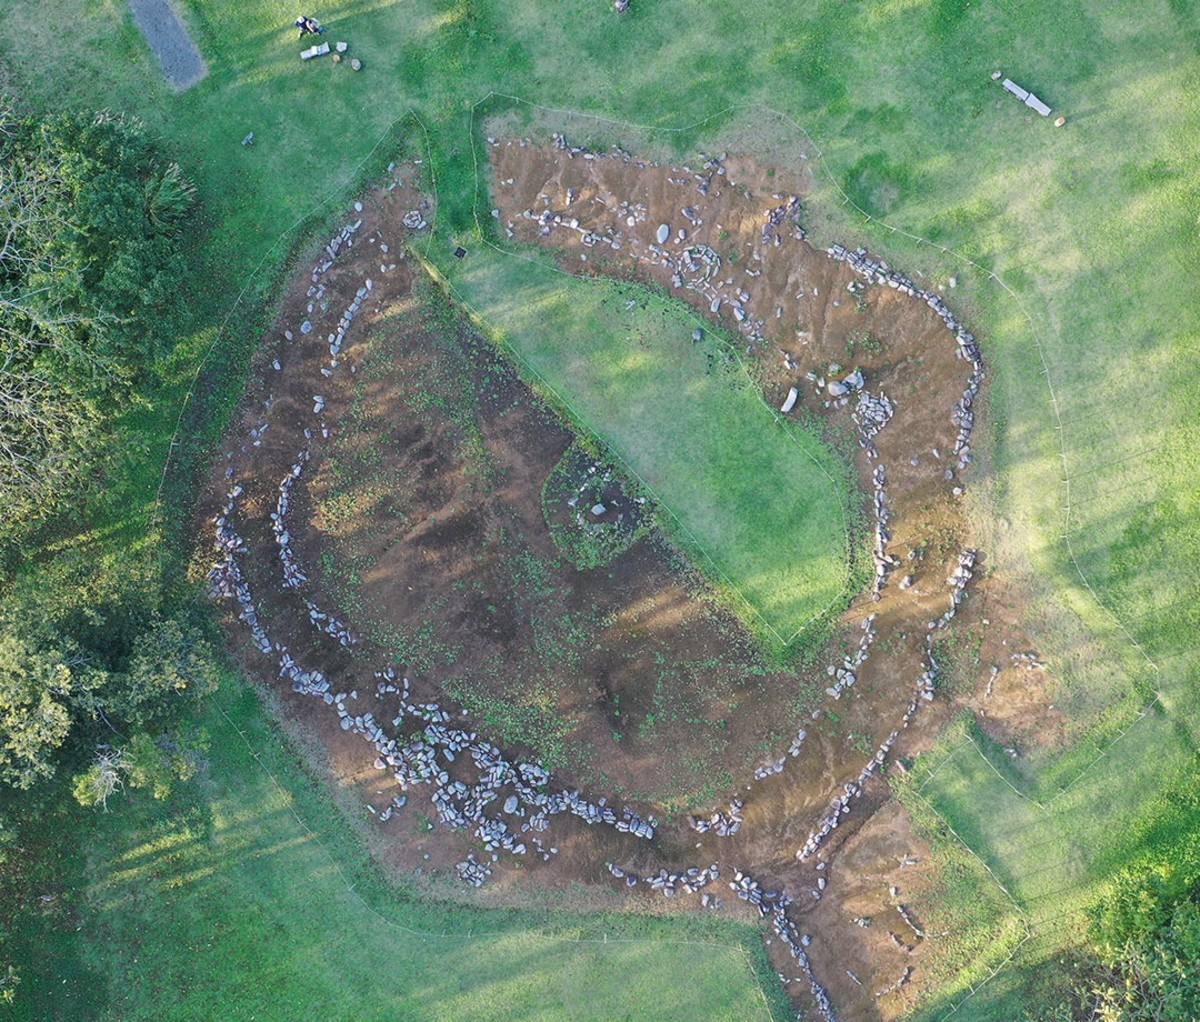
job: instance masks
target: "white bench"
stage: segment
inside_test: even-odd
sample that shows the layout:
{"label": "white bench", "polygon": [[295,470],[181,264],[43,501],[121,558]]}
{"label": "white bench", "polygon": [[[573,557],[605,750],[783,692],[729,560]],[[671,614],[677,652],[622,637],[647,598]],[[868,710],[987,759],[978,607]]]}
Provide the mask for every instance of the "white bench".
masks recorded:
{"label": "white bench", "polygon": [[1025,105],[1034,110],[1042,116],[1048,116],[1051,112],[1051,108],[1047,105],[1034,94],[1030,93],[1025,100]]}
{"label": "white bench", "polygon": [[1003,88],[1008,92],[1014,95],[1020,100],[1025,101],[1029,95],[1028,91],[1024,89],[1010,79],[1005,78],[1003,82]]}
{"label": "white bench", "polygon": [[1002,83],[1005,90],[1019,99],[1028,107],[1043,116],[1047,116],[1052,112],[1050,107],[1034,94],[1026,90],[1010,79],[1005,78]]}

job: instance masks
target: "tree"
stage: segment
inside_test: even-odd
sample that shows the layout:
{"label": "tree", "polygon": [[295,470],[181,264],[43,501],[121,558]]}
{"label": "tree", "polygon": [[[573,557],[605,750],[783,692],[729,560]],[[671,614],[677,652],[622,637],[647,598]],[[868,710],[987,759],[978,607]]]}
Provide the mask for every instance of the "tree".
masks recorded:
{"label": "tree", "polygon": [[113,677],[102,700],[110,716],[137,728],[143,728],[179,713],[185,703],[195,703],[215,690],[219,681],[213,648],[195,629],[187,627],[174,618],[157,620],[135,640],[134,649],[127,670]]}
{"label": "tree", "polygon": [[73,793],[77,801],[83,806],[99,806],[107,812],[107,799],[124,786],[123,774],[130,769],[123,749],[115,749],[107,744],[97,749],[96,758],[90,768],[75,778]]}
{"label": "tree", "polygon": [[34,648],[13,634],[0,635],[0,781],[23,790],[54,773],[54,753],[66,740],[72,724],[69,700],[76,687],[70,670],[59,650]]}
{"label": "tree", "polygon": [[207,746],[207,739],[201,731],[183,735],[164,732],[154,739],[147,733],[136,734],[127,749],[103,745],[97,749],[95,760],[89,768],[74,778],[73,797],[82,805],[107,810],[108,799],[118,791],[124,789],[126,778],[132,788],[148,789],[153,798],[161,800],[169,796],[177,781],[190,781]]}
{"label": "tree", "polygon": [[[0,784],[23,788],[53,777],[60,764],[91,764],[76,780],[76,794],[93,805],[115,791],[122,776],[134,786],[141,786],[140,777],[167,773],[177,777],[188,770],[187,742],[165,737],[196,704],[215,689],[219,679],[216,652],[197,627],[178,614],[164,614],[158,606],[161,595],[152,565],[136,560],[118,567],[99,564],[84,551],[70,551],[40,565],[38,572],[11,582],[0,605]],[[141,735],[158,744],[158,753],[139,743]],[[114,763],[103,760],[123,749]],[[96,796],[86,796],[89,784]]]}
{"label": "tree", "polygon": [[178,241],[192,204],[192,190],[178,166],[161,158],[139,121],[106,114],[88,117],[67,113],[42,122],[17,120],[0,101],[0,538],[12,539],[40,521],[73,509],[73,498],[84,496],[102,455],[111,416],[130,400],[136,384],[156,360],[171,349],[182,314],[186,267]]}
{"label": "tree", "polygon": [[54,621],[31,627],[28,619],[0,631],[0,782],[23,790],[54,775],[65,748],[73,737],[76,747],[104,734],[131,742],[128,757],[104,743],[90,768],[75,779],[75,795],[82,803],[102,805],[119,785],[123,771],[130,773],[134,787],[161,785],[153,779],[168,774],[181,778],[191,772],[190,748],[184,743],[163,738],[166,727],[215,689],[219,679],[214,650],[198,631],[174,618],[157,618],[136,637],[126,665],[107,662],[101,652],[81,646],[73,636],[56,630]]}
{"label": "tree", "polygon": [[203,754],[207,748],[207,738],[202,732],[194,731],[187,734],[163,733],[153,740],[145,734],[136,737],[131,747],[130,783],[132,787],[147,789],[154,798],[160,800],[168,797],[177,782],[185,782],[193,777]]}

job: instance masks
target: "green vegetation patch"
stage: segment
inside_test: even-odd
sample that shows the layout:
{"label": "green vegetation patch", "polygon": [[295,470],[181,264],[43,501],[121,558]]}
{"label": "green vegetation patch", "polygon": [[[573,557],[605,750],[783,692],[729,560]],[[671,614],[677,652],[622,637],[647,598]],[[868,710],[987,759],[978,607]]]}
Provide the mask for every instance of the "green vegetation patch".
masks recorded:
{"label": "green vegetation patch", "polygon": [[728,1019],[769,1020],[774,1017],[761,983],[771,976],[755,928],[707,919],[660,921],[635,916],[496,911],[457,906],[391,887],[381,878],[356,833],[266,718],[250,690],[228,681],[203,721],[212,736],[212,755],[202,778],[181,787],[166,801],[128,796],[118,812],[51,814],[70,845],[59,864],[69,875],[39,878],[54,900],[42,904],[40,934],[63,932],[64,947],[23,945],[18,961],[24,978],[15,1010],[17,1019],[80,1018],[132,1021],[228,1017],[291,1020],[318,1004],[321,1019],[472,1020]]}
{"label": "green vegetation patch", "polygon": [[814,432],[780,419],[765,405],[734,350],[710,332],[700,344],[690,340],[697,319],[683,306],[644,288],[602,278],[584,279],[564,274],[546,259],[521,258],[479,243],[464,261],[442,260],[440,267],[453,291],[492,336],[511,352],[533,385],[585,433],[600,440],[663,509],[658,522],[744,614],[753,630],[785,643],[836,604],[846,589],[848,552],[845,469]]}
{"label": "green vegetation patch", "polygon": [[873,152],[862,157],[845,173],[844,186],[846,192],[857,206],[874,215],[880,216],[889,213],[905,198],[912,185],[911,171],[905,166],[894,162],[883,152]]}
{"label": "green vegetation patch", "polygon": [[556,546],[569,561],[580,569],[595,569],[609,564],[650,530],[651,525],[645,497],[638,495],[636,489],[626,486],[612,467],[592,457],[582,444],[576,442],[563,455],[544,483],[541,496],[543,515]]}
{"label": "green vegetation patch", "polygon": [[911,816],[918,832],[928,841],[939,868],[936,889],[922,893],[921,903],[928,907],[928,917],[921,920],[925,932],[936,935],[932,952],[923,961],[937,993],[915,1017],[923,1021],[941,1018],[945,1011],[967,999],[975,988],[1006,964],[1029,932],[1023,912],[978,856],[961,839],[948,822],[928,802],[920,789],[928,778],[927,759],[939,760],[962,734],[962,724],[957,725],[912,773],[892,775],[890,781],[893,792]]}

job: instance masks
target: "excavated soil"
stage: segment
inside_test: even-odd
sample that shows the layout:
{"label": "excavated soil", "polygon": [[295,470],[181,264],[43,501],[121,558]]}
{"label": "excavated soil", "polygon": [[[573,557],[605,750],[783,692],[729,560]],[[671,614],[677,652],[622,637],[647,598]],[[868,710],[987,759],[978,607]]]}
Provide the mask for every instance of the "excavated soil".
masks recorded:
{"label": "excavated soil", "polygon": [[[819,666],[806,673],[768,668],[740,626],[660,540],[644,539],[603,569],[580,573],[558,556],[542,515],[541,486],[572,438],[488,346],[466,329],[405,249],[404,214],[431,208],[418,187],[419,168],[406,164],[363,200],[359,227],[321,279],[299,274],[259,352],[254,382],[213,477],[213,509],[233,479],[244,488],[236,523],[247,549],[240,562],[270,636],[327,674],[356,713],[375,708],[373,672],[390,662],[414,681],[414,701],[435,700],[515,755],[552,757],[556,782],[637,803],[650,812],[746,799],[744,825],[732,838],[694,832],[680,812],[661,823],[653,843],[562,816],[551,829],[552,859],[503,860],[480,897],[493,905],[535,901],[611,907],[618,885],[603,868],[607,860],[640,873],[719,862],[796,896],[791,917],[815,936],[812,962],[843,1019],[895,1018],[920,991],[925,941],[894,942],[890,887],[918,890],[927,852],[877,776],[815,857],[801,864],[795,854],[828,806],[892,730],[902,730],[893,760],[925,748],[954,706],[941,698],[900,726],[924,660],[926,627],[949,606],[947,579],[970,538],[957,494],[963,475],[950,456],[957,430],[950,418],[970,375],[945,328],[927,306],[883,287],[852,295],[853,272],[785,229],[778,244],[763,241],[764,216],[804,190],[806,181],[727,157],[699,195],[695,169],[577,155],[513,140],[492,145],[493,196],[501,228],[516,242],[550,245],[569,269],[653,281],[745,338],[748,354],[759,360],[767,399],[777,406],[798,386],[797,413],[819,416],[832,435],[854,435],[850,412],[804,376],[860,368],[868,391],[891,397],[896,414],[875,439],[892,516],[889,549],[903,562],[878,595],[856,599]],[[977,582],[948,632],[982,637],[957,658],[978,663],[979,683],[963,686],[1001,742],[1022,742],[1045,723],[1045,703],[1033,673],[1012,668],[1005,658],[1020,646],[1019,607],[994,578]],[[251,672],[275,690],[279,711],[332,776],[347,806],[383,810],[396,791],[372,764],[375,752],[317,700],[293,694],[232,619],[229,639]],[[373,850],[390,868],[438,893],[451,892],[452,866],[481,842],[437,825],[427,794],[415,789],[406,808],[369,831]],[[712,317],[709,297],[678,287],[655,253],[661,223],[722,255],[721,275],[744,294],[740,324],[727,303]],[[283,588],[270,520],[280,480],[306,446],[312,450],[289,520],[293,553],[311,578],[306,587]],[[856,684],[835,701],[824,694],[825,664],[838,662],[873,613],[876,638]],[[340,351],[338,372],[323,376],[328,336],[367,278],[374,281]],[[310,628],[306,597],[335,612],[360,639],[347,648]],[[663,898],[640,885],[627,901],[641,911],[699,910],[696,897]],[[800,725],[809,737],[778,775],[754,781],[752,768],[781,756]],[[771,943],[776,966],[790,980],[798,973],[786,949]],[[616,230],[620,247],[586,245],[585,234]],[[911,965],[913,979],[896,993],[875,997]],[[871,461],[856,461],[864,494],[872,492]],[[809,1003],[805,981],[787,984],[800,1007]],[[1005,666],[985,695],[989,662]],[[848,923],[859,915],[880,920],[867,930]],[[726,912],[746,912],[727,892]],[[544,209],[560,219],[545,231]]]}

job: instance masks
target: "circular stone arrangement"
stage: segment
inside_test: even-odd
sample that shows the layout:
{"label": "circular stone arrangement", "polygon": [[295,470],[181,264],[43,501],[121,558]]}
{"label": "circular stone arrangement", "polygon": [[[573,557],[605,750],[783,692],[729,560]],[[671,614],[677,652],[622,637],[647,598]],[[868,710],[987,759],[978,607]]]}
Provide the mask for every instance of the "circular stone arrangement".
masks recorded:
{"label": "circular stone arrangement", "polygon": [[556,547],[575,567],[584,570],[602,568],[627,550],[652,528],[648,498],[638,492],[639,488],[625,484],[613,468],[589,455],[581,443],[577,442],[569,447],[545,481],[541,496],[543,515]]}
{"label": "circular stone arrangement", "polygon": [[[607,799],[560,787],[540,764],[511,756],[465,725],[456,725],[456,708],[418,701],[408,679],[389,664],[378,665],[360,693],[347,678],[332,679],[271,633],[270,622],[262,619],[242,560],[251,552],[243,534],[254,513],[233,465],[226,471],[226,494],[213,521],[219,558],[209,575],[213,595],[233,600],[254,646],[274,663],[292,690],[336,711],[342,730],[365,739],[374,750],[376,770],[391,774],[400,792],[384,810],[369,809],[382,824],[407,805],[413,788],[430,791],[430,801],[444,825],[473,832],[490,858],[471,855],[457,866],[458,875],[468,885],[486,883],[501,853],[548,861],[559,849],[547,840],[554,817],[571,816],[641,841],[625,841],[624,850],[639,859],[638,871],[609,862],[607,871],[627,887],[646,886],[671,898],[677,894],[699,895],[704,907],[719,907],[720,899],[700,890],[728,875],[733,894],[766,917],[823,1019],[835,1018],[828,994],[814,975],[807,950],[813,941],[789,915],[790,906],[809,911],[830,885],[824,846],[888,761],[902,729],[935,697],[938,666],[932,654],[936,635],[947,627],[965,598],[978,564],[974,550],[961,550],[950,559],[949,589],[926,590],[923,605],[913,602],[910,576],[894,589],[923,616],[920,666],[908,677],[908,703],[883,740],[860,754],[852,773],[839,776],[803,845],[792,851],[787,887],[717,863],[656,871],[646,869],[647,843],[654,841],[659,824],[645,809],[611,806]],[[572,444],[543,485],[542,509],[555,542],[575,564],[596,568],[632,545],[649,527],[646,500],[611,468]],[[285,590],[296,590],[305,607],[303,625],[348,653],[360,640],[347,624],[319,605],[294,547],[288,519],[297,485],[303,486],[311,450],[332,435],[325,394],[313,394],[302,437],[281,480],[273,480],[279,494],[268,517],[276,550],[272,569]],[[976,339],[957,320],[938,293],[920,287],[863,252],[834,246],[826,254],[833,263],[844,263],[867,288],[891,290],[928,307],[953,339],[955,355],[965,364],[966,387],[949,416],[954,428],[945,468],[939,469],[939,486],[969,466],[974,403],[984,374]],[[856,379],[853,393],[837,396],[854,424],[873,491],[875,578],[871,596],[883,595],[901,562],[888,548],[894,546],[888,491],[893,472],[886,471],[876,441],[899,410],[882,389],[872,394],[865,379]],[[321,374],[330,383],[346,373],[342,347],[376,283],[365,277],[342,312],[320,328],[307,318],[295,324],[302,337],[330,330],[320,341]],[[883,622],[865,615],[856,649],[827,667],[830,701],[846,699],[870,660],[870,649]],[[307,314],[316,318],[323,305],[327,275],[342,252],[361,242],[362,219],[349,223],[330,240],[312,270]],[[779,250],[785,232],[803,243],[799,202],[782,200],[767,215],[762,240],[763,251]],[[734,291],[710,273],[702,281],[711,289],[724,288],[711,300],[715,306],[728,296],[739,327],[753,344],[766,323],[752,316],[750,290]],[[693,835],[710,835],[732,841],[742,828],[746,795],[706,819],[690,818]],[[808,754],[807,731],[801,727],[783,757],[773,758],[755,770],[748,792],[790,769],[789,762]],[[690,244],[683,256],[682,270],[659,250],[669,269],[703,274],[706,250]],[[716,159],[705,163],[696,191],[703,198],[723,170]],[[260,446],[269,425],[268,409],[251,429],[243,452]],[[889,893],[900,917],[920,940],[926,938],[908,910]],[[886,996],[909,982],[911,967],[872,996]],[[400,221],[415,232],[427,227],[424,217],[415,209]],[[562,219],[545,213],[535,218],[547,236]],[[384,279],[396,266],[378,265]],[[297,339],[290,329],[283,330],[288,345]],[[701,218],[688,206],[694,228]],[[653,844],[654,855],[671,843]],[[826,397],[818,385],[814,402]],[[661,247],[661,228],[653,236]]]}

